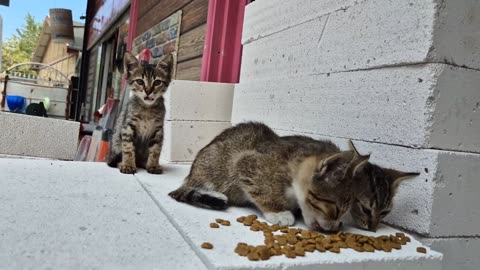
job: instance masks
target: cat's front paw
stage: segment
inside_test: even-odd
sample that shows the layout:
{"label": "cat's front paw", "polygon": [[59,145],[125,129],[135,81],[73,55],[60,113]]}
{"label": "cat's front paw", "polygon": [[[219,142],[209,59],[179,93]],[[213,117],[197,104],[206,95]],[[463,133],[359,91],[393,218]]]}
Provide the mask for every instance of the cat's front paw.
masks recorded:
{"label": "cat's front paw", "polygon": [[135,166],[121,165],[120,168],[120,172],[126,174],[134,174],[136,172],[136,168]]}
{"label": "cat's front paw", "polygon": [[272,212],[264,213],[265,219],[269,222],[273,224],[276,224],[284,226],[290,226],[294,224],[295,222],[295,218],[291,211],[283,211],[282,212],[278,212],[276,213]]}
{"label": "cat's front paw", "polygon": [[147,172],[151,174],[162,174],[163,172],[163,170],[161,166],[152,166],[147,168]]}

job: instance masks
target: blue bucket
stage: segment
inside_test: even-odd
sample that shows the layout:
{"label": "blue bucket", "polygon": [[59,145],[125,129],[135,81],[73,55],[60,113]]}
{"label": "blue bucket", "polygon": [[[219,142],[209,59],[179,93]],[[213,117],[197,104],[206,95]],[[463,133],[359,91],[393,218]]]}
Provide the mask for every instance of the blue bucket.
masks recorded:
{"label": "blue bucket", "polygon": [[25,103],[25,98],[21,96],[11,96],[7,95],[6,99],[9,110],[13,112],[20,112],[23,110]]}

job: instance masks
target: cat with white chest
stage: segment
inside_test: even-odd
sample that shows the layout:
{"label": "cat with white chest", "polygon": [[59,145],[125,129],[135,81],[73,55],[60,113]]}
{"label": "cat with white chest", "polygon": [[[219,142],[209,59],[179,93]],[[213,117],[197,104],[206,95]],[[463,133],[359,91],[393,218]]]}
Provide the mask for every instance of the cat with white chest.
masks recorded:
{"label": "cat with white chest", "polygon": [[135,173],[138,167],[145,168],[149,173],[156,174],[161,174],[163,171],[159,163],[160,154],[162,147],[164,134],[163,129],[165,114],[165,108],[163,95],[166,91],[171,79],[173,63],[173,58],[171,54],[166,55],[160,60],[156,66],[146,65],[142,65],[134,55],[127,51],[124,58],[127,82],[133,92],[133,96],[129,100],[127,105],[120,115],[116,123],[114,133],[110,142],[110,149],[108,157],[107,164],[112,167],[119,167],[121,173],[131,174]]}
{"label": "cat with white chest", "polygon": [[[254,205],[263,213],[266,220],[274,224],[293,225],[295,221],[293,211],[300,209],[305,222],[310,228],[327,231],[339,230],[341,217],[349,210],[353,199],[352,186],[352,172],[365,161],[360,158],[352,151],[341,151],[329,141],[317,141],[307,137],[300,136],[280,137],[266,125],[259,123],[242,123],[223,131],[209,144],[199,151],[182,186],[168,195],[179,201],[201,207],[213,209],[224,209],[231,205]],[[309,147],[299,147],[298,137],[308,140]]]}

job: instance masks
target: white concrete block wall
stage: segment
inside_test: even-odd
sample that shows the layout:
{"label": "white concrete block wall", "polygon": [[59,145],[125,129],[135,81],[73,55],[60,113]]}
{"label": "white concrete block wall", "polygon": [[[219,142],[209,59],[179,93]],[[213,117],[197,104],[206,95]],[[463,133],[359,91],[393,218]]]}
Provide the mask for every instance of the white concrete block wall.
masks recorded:
{"label": "white concrete block wall", "polygon": [[[261,120],[275,128],[314,133],[331,136],[354,138],[368,141],[402,145],[417,148],[436,148],[476,152],[480,152],[480,136],[471,136],[471,134],[480,134],[480,93],[477,88],[480,84],[480,71],[460,68],[442,64],[425,64],[368,70],[364,70],[307,76],[268,78],[261,77],[257,80],[242,80],[235,90],[235,104],[232,117],[233,122],[240,122],[246,120]],[[462,82],[462,86],[458,87],[458,82]],[[276,72],[271,70],[272,77]]]}
{"label": "white concrete block wall", "polygon": [[409,1],[377,0],[347,1],[311,1],[293,0],[279,6],[275,0],[262,0],[248,5],[246,9],[244,31],[242,39],[244,43],[241,76],[241,83],[250,79],[288,77],[383,67],[387,66],[435,62],[450,63],[476,69],[480,69],[480,36],[477,31],[480,27],[480,3],[475,0],[413,0]]}
{"label": "white concrete block wall", "polygon": [[234,85],[225,83],[217,83],[193,81],[175,80],[171,83],[165,95],[166,113],[166,121],[183,120],[208,121],[229,122],[231,118]]}
{"label": "white concrete block wall", "polygon": [[161,159],[165,161],[178,162],[189,162],[193,161],[198,151],[205,146],[217,135],[227,128],[231,126],[230,122],[195,121],[182,120],[184,121],[166,121],[164,127],[164,144],[161,155]]}
{"label": "white concrete block wall", "polygon": [[14,113],[0,112],[0,153],[3,154],[25,156],[38,157],[68,160],[73,160],[76,152],[79,134],[80,126],[78,122],[32,116]]}
{"label": "white concrete block wall", "polygon": [[164,142],[161,155],[161,159],[168,162],[189,162],[193,161],[198,151],[206,145],[217,135],[225,129],[231,126],[230,120],[231,118],[234,84],[175,80],[171,82],[165,96],[166,112],[164,131]]}
{"label": "white concrete block wall", "polygon": [[[402,184],[396,197],[394,211],[387,217],[387,222],[419,233],[432,239],[433,246],[452,253],[444,264],[445,269],[452,269],[455,264],[462,269],[480,269],[480,262],[466,250],[452,251],[455,247],[451,243],[461,244],[460,239],[473,239],[480,234],[480,211],[473,205],[479,205],[480,145],[480,2],[476,0],[421,0],[403,1],[381,0],[337,1],[289,1],[280,5],[274,0],[254,1],[247,6],[245,16],[241,77],[235,91],[231,123],[253,120],[264,122],[283,134],[301,133],[318,138],[328,138],[345,148],[347,139],[352,137],[361,151],[372,153],[372,161],[386,167],[411,171],[420,171],[421,175]],[[456,239],[449,242],[438,239]]]}

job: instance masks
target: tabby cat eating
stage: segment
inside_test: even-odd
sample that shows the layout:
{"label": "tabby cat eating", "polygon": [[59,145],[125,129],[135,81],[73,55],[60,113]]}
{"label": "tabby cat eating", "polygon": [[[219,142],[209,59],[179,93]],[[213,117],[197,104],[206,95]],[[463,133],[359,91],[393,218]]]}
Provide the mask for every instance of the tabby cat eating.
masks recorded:
{"label": "tabby cat eating", "polygon": [[[392,169],[383,168],[377,165],[367,162],[356,167],[353,173],[354,181],[353,180],[354,195],[354,199],[350,213],[355,223],[361,228],[366,230],[375,231],[379,224],[390,212],[393,206],[393,199],[399,185],[404,180],[419,175],[419,173],[411,172],[403,172]],[[350,145],[357,155],[361,156],[351,141]]]}
{"label": "tabby cat eating", "polygon": [[[263,214],[266,220],[271,223],[283,225],[293,225],[295,221],[293,212],[300,207],[305,222],[310,228],[328,231],[338,230],[341,225],[340,219],[350,208],[352,200],[352,173],[362,161],[353,151],[341,151],[331,142],[320,142],[307,137],[300,136],[280,137],[272,130],[264,124],[251,122],[239,124],[222,132],[198,153],[182,186],[168,195],[179,201],[201,207],[220,210],[232,205],[255,205]],[[296,137],[301,137],[309,142],[310,147],[298,147],[299,141]]]}
{"label": "tabby cat eating", "polygon": [[135,173],[138,167],[145,168],[149,173],[156,174],[161,174],[163,171],[159,163],[159,158],[163,142],[163,128],[165,113],[165,108],[163,95],[166,91],[171,79],[173,62],[173,58],[171,54],[166,55],[160,60],[156,66],[146,65],[142,65],[132,53],[126,52],[124,57],[126,78],[127,82],[134,94],[129,100],[127,105],[120,115],[116,123],[114,134],[110,142],[110,149],[107,164],[112,167],[119,166],[120,172],[127,174],[131,174]]}

